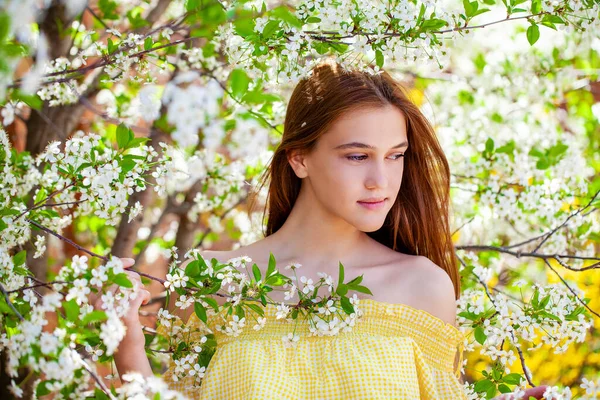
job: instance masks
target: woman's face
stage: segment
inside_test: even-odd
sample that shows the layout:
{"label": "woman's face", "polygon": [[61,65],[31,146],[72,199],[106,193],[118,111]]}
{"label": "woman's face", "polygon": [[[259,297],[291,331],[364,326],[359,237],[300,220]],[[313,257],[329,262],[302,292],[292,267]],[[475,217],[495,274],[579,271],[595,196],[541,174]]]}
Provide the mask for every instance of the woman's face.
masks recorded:
{"label": "woman's face", "polygon": [[[389,106],[351,111],[336,120],[328,131],[319,140],[312,152],[306,156],[304,165],[307,178],[304,182],[323,207],[363,232],[377,231],[382,226],[388,213],[395,201],[401,185],[404,166],[403,154],[408,148],[405,116],[395,106]],[[367,203],[383,200],[377,203]]]}

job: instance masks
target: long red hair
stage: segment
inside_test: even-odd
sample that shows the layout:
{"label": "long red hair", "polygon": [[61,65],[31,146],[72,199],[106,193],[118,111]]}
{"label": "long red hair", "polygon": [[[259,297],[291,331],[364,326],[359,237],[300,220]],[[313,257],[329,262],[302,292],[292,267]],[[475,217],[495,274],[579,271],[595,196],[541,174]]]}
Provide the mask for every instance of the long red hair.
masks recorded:
{"label": "long red hair", "polygon": [[271,235],[283,225],[290,213],[300,192],[301,180],[295,174],[288,161],[287,155],[293,150],[309,152],[338,117],[357,108],[395,106],[403,113],[407,122],[407,135],[409,147],[405,154],[403,180],[396,200],[389,212],[383,225],[379,230],[366,233],[372,238],[394,250],[407,254],[425,256],[448,273],[454,284],[456,299],[460,297],[460,279],[455,251],[449,225],[449,207],[450,175],[449,165],[432,126],[416,105],[409,98],[405,88],[385,71],[378,74],[346,69],[334,62],[323,62],[315,67],[310,76],[301,80],[294,89],[287,107],[282,140],[276,149],[270,164],[261,177],[261,188],[270,180],[265,210],[268,214],[265,236]]}

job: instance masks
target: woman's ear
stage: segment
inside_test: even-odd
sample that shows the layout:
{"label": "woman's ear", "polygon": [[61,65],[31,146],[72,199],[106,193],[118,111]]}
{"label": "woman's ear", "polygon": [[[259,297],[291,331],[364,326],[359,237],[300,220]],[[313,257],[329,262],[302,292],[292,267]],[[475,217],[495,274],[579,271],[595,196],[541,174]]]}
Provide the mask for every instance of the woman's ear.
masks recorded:
{"label": "woman's ear", "polygon": [[287,153],[287,158],[289,163],[291,167],[294,171],[297,177],[301,179],[306,178],[308,174],[306,162],[306,157],[305,153],[304,153],[299,150],[289,150]]}

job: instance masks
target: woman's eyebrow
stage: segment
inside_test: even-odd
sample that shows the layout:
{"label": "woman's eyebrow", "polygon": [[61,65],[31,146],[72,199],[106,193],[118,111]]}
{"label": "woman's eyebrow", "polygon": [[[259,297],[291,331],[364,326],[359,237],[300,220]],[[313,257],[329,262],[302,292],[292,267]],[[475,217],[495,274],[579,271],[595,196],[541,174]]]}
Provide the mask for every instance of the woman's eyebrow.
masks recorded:
{"label": "woman's eyebrow", "polygon": [[[375,147],[364,143],[358,142],[352,142],[344,144],[335,147],[334,149],[341,149],[356,148],[375,149]],[[409,146],[407,145],[409,144],[405,141],[402,142],[392,147],[392,149],[396,149]]]}

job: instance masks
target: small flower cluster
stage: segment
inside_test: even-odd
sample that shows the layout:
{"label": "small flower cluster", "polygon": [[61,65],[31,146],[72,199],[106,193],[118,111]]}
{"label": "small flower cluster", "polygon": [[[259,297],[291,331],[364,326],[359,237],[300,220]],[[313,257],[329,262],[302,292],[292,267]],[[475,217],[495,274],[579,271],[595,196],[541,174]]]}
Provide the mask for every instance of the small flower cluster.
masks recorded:
{"label": "small flower cluster", "polygon": [[[123,264],[119,258],[113,258],[103,265],[92,267],[85,256],[74,256],[69,264],[61,267],[54,281],[47,284],[54,290],[38,298],[32,289],[22,289],[23,296],[19,295],[20,290],[13,291],[9,296],[10,303],[23,313],[22,319],[14,314],[5,316],[4,322],[14,325],[9,334],[3,333],[0,337],[0,350],[7,354],[7,367],[6,371],[11,378],[16,378],[20,367],[25,363],[44,378],[36,383],[38,393],[57,392],[64,389],[72,393],[81,393],[87,389],[87,378],[90,367],[85,359],[75,350],[82,347],[93,361],[106,362],[112,356],[125,335],[126,331],[122,318],[127,314],[130,302],[137,294],[136,288],[124,272]],[[59,315],[56,327],[49,330],[47,316],[50,312]],[[11,391],[18,395],[21,389],[13,383]],[[82,337],[79,329],[84,325],[89,333]],[[89,303],[93,292],[97,292],[94,304]],[[115,292],[109,289],[115,283],[119,289]],[[98,301],[101,301],[101,308],[97,309]],[[162,314],[163,324],[165,317],[172,317]]]}
{"label": "small flower cluster", "polygon": [[[583,343],[593,321],[586,316],[587,311],[569,291],[555,284],[546,286],[534,286],[534,293],[530,303],[524,307],[514,304],[500,294],[493,297],[491,311],[484,306],[485,292],[468,288],[458,301],[459,315],[457,319],[459,326],[467,325],[468,321],[484,320],[482,325],[475,327],[475,341],[482,345],[481,354],[487,356],[492,360],[499,361],[504,373],[509,374],[517,356],[513,350],[504,350],[505,343],[510,343],[517,348],[522,348],[519,339],[538,344],[526,350],[535,350],[545,344],[551,345],[555,354],[563,353],[575,342]],[[467,344],[466,351],[473,351],[476,343]]]}
{"label": "small flower cluster", "polygon": [[203,134],[203,148],[208,149],[213,152],[220,146],[225,134],[223,123],[217,117],[221,111],[221,101],[224,91],[218,82],[213,79],[199,83],[192,83],[200,80],[200,75],[194,71],[189,71],[178,75],[166,85],[162,99],[163,104],[168,107],[167,114],[169,123],[176,127],[172,134],[173,139],[183,148],[198,145],[200,130]]}
{"label": "small flower cluster", "polygon": [[[176,317],[161,309],[158,313],[158,330],[169,348],[174,349],[173,344],[185,341],[186,345],[179,345],[172,355],[175,367],[173,376],[175,380],[195,376],[195,384],[200,382],[210,357],[206,356],[214,353],[217,343],[213,330],[230,337],[238,337],[251,327],[255,332],[263,329],[269,322],[265,315],[265,309],[255,302],[264,297],[267,306],[274,305],[275,320],[295,321],[305,320],[312,336],[331,336],[350,331],[363,313],[358,307],[359,300],[356,294],[346,298],[346,290],[355,290],[370,293],[367,288],[361,286],[362,276],[345,283],[341,281],[336,287],[330,274],[319,273],[320,279],[315,282],[309,277],[301,276],[298,283],[296,272],[303,266],[298,263],[291,263],[284,268],[292,271],[294,276],[288,278],[277,270],[275,260],[272,254],[267,271],[263,273],[249,256],[234,257],[223,264],[214,259],[207,262],[198,251],[190,250],[185,256],[191,258],[184,269],[175,267],[171,269],[164,284],[170,294],[179,296],[177,306],[186,308],[193,304],[195,313],[204,324],[199,328],[194,325],[185,325]],[[298,301],[297,304],[273,303],[267,294],[275,286],[287,287],[286,300]],[[281,337],[285,347],[294,347],[301,338],[295,330]],[[214,286],[225,290],[227,301],[221,307],[207,294],[214,294]],[[324,285],[328,296],[321,298],[317,297],[319,290]],[[343,280],[343,267],[340,263],[340,274]],[[257,323],[248,324],[251,319]],[[206,355],[199,358],[200,353]]]}
{"label": "small flower cluster", "polygon": [[117,399],[121,400],[138,399],[155,399],[157,398],[167,400],[187,400],[187,397],[176,391],[169,389],[167,384],[163,380],[158,377],[145,377],[138,373],[127,373],[122,376],[122,380],[125,382],[121,387],[116,389],[118,395]]}
{"label": "small flower cluster", "polygon": [[[144,190],[146,186],[144,176],[154,164],[164,164],[168,161],[165,157],[158,159],[158,153],[151,147],[138,144],[128,148],[129,152],[125,154],[124,149],[116,150],[101,140],[100,136],[77,131],[73,136],[65,142],[64,153],[59,142],[51,142],[44,151],[37,156],[35,162],[38,167],[45,163],[43,171],[37,181],[43,184],[37,195],[42,204],[46,194],[56,192],[53,197],[54,202],[62,204],[60,208],[66,210],[72,207],[74,211],[62,225],[70,221],[74,217],[93,214],[106,220],[111,226],[118,223],[127,209],[129,196],[136,191]],[[138,202],[129,211],[129,220],[141,213],[142,207]],[[161,190],[158,184],[154,190]],[[75,203],[78,207],[73,208]]]}

